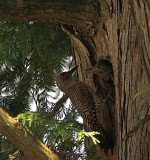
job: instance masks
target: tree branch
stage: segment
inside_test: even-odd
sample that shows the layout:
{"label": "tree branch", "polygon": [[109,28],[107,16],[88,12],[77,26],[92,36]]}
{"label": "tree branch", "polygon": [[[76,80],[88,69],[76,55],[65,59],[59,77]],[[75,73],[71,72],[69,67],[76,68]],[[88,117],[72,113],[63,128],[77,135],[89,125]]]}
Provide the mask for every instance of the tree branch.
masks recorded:
{"label": "tree branch", "polygon": [[0,108],[0,133],[7,137],[10,140],[23,152],[24,156],[25,159],[32,160],[34,159],[39,160],[59,160],[59,157],[55,154],[49,149],[39,140],[35,138],[31,131],[21,125],[14,119],[8,115],[5,111]]}
{"label": "tree branch", "polygon": [[52,22],[70,25],[70,26],[74,26],[77,30],[81,31],[87,34],[85,30],[89,32],[92,30],[92,34],[93,32],[93,26],[95,22],[96,20],[97,22],[97,13],[98,11],[96,6],[97,4],[91,0],[74,1],[74,0],[70,1],[62,0],[57,1],[49,0],[50,1],[28,0],[19,2],[10,0],[6,0],[4,1],[0,1],[0,21],[25,21],[30,22],[28,21],[37,22]]}
{"label": "tree branch", "polygon": [[123,140],[124,141],[128,140],[128,138],[132,136],[136,131],[148,121],[150,120],[150,113],[149,115],[139,121],[138,122],[127,134]]}

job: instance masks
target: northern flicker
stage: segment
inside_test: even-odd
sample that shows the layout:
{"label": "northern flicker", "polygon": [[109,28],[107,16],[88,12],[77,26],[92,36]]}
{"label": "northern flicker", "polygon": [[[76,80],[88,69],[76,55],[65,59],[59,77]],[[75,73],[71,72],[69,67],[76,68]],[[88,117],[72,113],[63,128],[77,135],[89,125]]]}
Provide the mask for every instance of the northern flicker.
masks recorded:
{"label": "northern flicker", "polygon": [[114,77],[113,73],[112,64],[108,61],[103,60],[101,61],[91,68],[89,68],[85,71],[88,72],[93,73],[97,75],[103,79],[103,80],[107,82],[110,81],[114,82]]}
{"label": "northern flicker", "polygon": [[[113,146],[102,126],[102,124],[99,124],[97,118],[96,114],[95,97],[93,96],[93,92],[91,87],[83,82],[81,81],[73,81],[71,77],[72,77],[72,73],[79,67],[74,67],[74,68],[67,72],[64,72],[60,74],[57,78],[56,83],[60,90],[68,95],[73,105],[76,109],[81,115],[85,123],[91,130],[92,131],[97,131],[101,133],[100,135],[96,136],[96,138],[100,140],[100,146],[103,150],[104,148],[105,153],[107,153],[108,149],[112,149]],[[97,104],[100,105],[102,104]]]}

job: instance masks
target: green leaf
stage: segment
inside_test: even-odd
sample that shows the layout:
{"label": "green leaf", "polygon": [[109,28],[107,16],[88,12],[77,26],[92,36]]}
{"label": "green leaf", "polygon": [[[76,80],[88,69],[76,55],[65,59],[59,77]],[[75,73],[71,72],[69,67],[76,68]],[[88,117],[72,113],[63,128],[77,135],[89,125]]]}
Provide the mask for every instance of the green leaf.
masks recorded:
{"label": "green leaf", "polygon": [[81,131],[79,132],[78,133],[79,138],[78,136],[79,141],[85,136],[92,138],[92,139],[95,145],[96,144],[101,142],[93,136],[96,135],[101,134],[98,132],[94,132],[96,131],[90,132]]}

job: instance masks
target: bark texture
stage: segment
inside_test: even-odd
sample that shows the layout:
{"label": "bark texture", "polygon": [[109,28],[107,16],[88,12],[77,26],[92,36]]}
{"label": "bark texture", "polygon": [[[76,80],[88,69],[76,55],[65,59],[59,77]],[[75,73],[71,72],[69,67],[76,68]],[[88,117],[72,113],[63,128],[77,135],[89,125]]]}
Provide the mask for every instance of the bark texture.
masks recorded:
{"label": "bark texture", "polygon": [[[90,75],[83,74],[86,69],[95,63],[102,59],[107,59],[109,56],[109,60],[112,64],[114,72],[115,94],[115,104],[110,107],[115,107],[116,111],[116,126],[117,131],[116,136],[114,152],[114,159],[125,160],[131,159],[144,160],[148,160],[150,155],[150,144],[149,137],[150,139],[149,130],[150,123],[149,121],[145,123],[127,140],[123,142],[123,139],[128,133],[137,123],[139,121],[150,113],[150,102],[149,93],[144,93],[139,96],[134,100],[133,99],[134,95],[142,89],[148,87],[150,83],[150,19],[150,5],[148,1],[139,1],[133,0],[131,1],[100,1],[100,6],[105,9],[106,3],[108,8],[105,15],[109,15],[109,17],[101,18],[96,26],[97,30],[95,35],[92,37],[84,37],[84,41],[75,37],[71,36],[72,43],[74,47],[76,58],[76,62],[80,67],[79,76],[80,80],[85,81],[93,86],[93,82]],[[108,13],[107,11],[112,11]]]}
{"label": "bark texture", "polygon": [[19,21],[50,22],[65,24],[68,23],[66,24],[73,26],[77,29],[81,31],[85,34],[90,35],[94,33],[93,25],[96,21],[98,16],[96,11],[97,9],[94,1],[86,0],[78,1],[80,0],[74,1],[66,1],[61,0],[53,1],[54,0],[49,1],[45,0],[46,1],[34,0],[35,1],[27,0],[19,0],[17,1],[7,0],[5,1],[0,1],[0,21]]}
{"label": "bark texture", "polygon": [[[72,45],[74,50],[77,64],[80,66],[78,71],[79,79],[89,84],[95,89],[94,83],[99,83],[103,89],[104,88],[99,77],[99,82],[96,81],[93,75],[85,73],[84,71],[94,65],[101,60],[109,60],[112,64],[114,73],[115,95],[115,103],[110,103],[109,105],[113,110],[111,113],[112,118],[114,118],[116,131],[114,141],[114,152],[112,157],[109,153],[109,158],[104,156],[103,157],[104,159],[135,160],[146,160],[150,159],[150,137],[149,130],[150,124],[149,120],[144,123],[133,133],[131,137],[125,140],[124,139],[142,119],[146,118],[150,112],[150,104],[149,91],[140,95],[134,100],[133,98],[137,92],[144,88],[149,87],[150,83],[150,13],[150,5],[149,1],[140,1],[136,0],[128,1],[114,1],[105,0],[99,1],[100,11],[100,18],[95,27],[96,29],[96,34],[91,37],[83,36],[82,38],[80,33],[74,35],[70,32],[66,31],[71,38]],[[105,94],[105,89],[101,91]]]}

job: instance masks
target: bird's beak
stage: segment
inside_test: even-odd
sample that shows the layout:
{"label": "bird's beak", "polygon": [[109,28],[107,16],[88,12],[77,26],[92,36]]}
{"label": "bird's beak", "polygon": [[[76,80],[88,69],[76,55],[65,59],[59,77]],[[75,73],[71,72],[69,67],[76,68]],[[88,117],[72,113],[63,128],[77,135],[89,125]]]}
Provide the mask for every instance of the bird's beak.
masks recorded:
{"label": "bird's beak", "polygon": [[71,76],[76,69],[77,71],[78,66],[77,66],[73,68],[68,72],[70,74]]}

